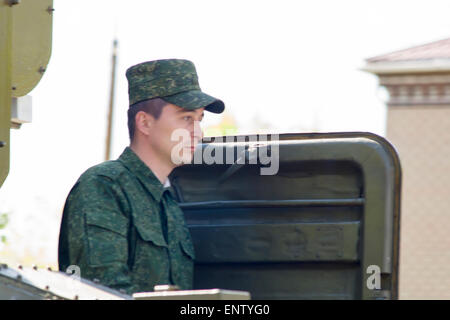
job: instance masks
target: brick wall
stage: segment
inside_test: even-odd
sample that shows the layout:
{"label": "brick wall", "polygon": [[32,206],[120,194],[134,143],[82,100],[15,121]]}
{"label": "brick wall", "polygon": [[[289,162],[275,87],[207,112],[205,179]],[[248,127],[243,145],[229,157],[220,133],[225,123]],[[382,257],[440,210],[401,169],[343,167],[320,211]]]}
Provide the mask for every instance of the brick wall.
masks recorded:
{"label": "brick wall", "polygon": [[394,146],[399,154],[403,173],[401,203],[400,273],[399,284],[399,291],[400,299],[450,299],[450,105],[434,106],[430,105],[398,106],[388,107],[387,128],[386,137]]}

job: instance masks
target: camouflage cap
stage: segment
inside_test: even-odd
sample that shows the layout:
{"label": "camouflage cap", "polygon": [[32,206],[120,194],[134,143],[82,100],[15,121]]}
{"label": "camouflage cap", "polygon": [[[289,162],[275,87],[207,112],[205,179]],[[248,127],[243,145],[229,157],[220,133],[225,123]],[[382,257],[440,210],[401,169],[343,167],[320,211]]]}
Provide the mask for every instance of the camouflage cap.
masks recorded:
{"label": "camouflage cap", "polygon": [[129,102],[130,106],[138,102],[154,98],[161,98],[170,103],[189,110],[193,110],[203,107],[207,110],[216,113],[221,113],[225,107],[222,101],[202,92],[199,85],[196,70],[194,65],[191,61],[178,59],[165,59],[145,62],[132,66],[126,71],[126,75],[128,82]]}

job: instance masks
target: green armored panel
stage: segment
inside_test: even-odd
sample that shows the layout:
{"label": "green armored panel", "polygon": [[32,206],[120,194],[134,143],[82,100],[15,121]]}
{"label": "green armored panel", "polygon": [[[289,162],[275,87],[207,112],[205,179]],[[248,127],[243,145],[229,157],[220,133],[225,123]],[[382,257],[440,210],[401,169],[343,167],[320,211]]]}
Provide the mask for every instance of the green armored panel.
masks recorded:
{"label": "green armored panel", "polygon": [[11,51],[12,45],[12,11],[5,1],[1,1],[0,4],[0,187],[1,187],[9,172],[9,167],[10,147],[9,149],[10,135],[11,107],[11,65],[12,55]]}
{"label": "green armored panel", "polygon": [[12,6],[12,89],[13,87],[12,95],[15,97],[20,97],[29,93],[40,81],[47,67],[50,58],[52,45],[53,0],[23,0]]}
{"label": "green armored panel", "polygon": [[[220,136],[204,142],[196,152],[195,163],[177,168],[170,177],[191,232],[196,250],[194,289],[216,288],[249,291],[253,299],[396,299],[398,295],[399,220],[401,171],[398,157],[392,146],[383,138],[370,133],[352,132],[342,133],[287,134],[265,140],[255,136],[230,137],[223,143]],[[273,174],[260,174],[264,168],[279,169]],[[215,162],[201,160],[201,155],[213,155]],[[272,157],[272,162],[267,162],[268,156]],[[273,163],[278,158],[278,168]]]}
{"label": "green armored panel", "polygon": [[14,1],[0,1],[0,188],[9,173],[10,149],[11,103],[12,97],[21,97],[30,92],[38,83],[44,74],[51,54],[53,0],[28,0]]}

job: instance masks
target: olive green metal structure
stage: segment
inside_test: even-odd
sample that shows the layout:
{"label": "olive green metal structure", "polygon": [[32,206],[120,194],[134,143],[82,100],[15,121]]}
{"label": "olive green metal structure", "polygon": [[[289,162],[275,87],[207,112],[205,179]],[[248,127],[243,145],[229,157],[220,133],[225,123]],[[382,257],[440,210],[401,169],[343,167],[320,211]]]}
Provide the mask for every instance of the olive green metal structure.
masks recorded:
{"label": "olive green metal structure", "polygon": [[11,268],[4,264],[0,264],[0,300],[130,300],[134,299],[130,296],[88,280],[80,278],[75,272],[68,274],[62,272],[54,271],[48,268],[26,267]]}
{"label": "olive green metal structure", "polygon": [[11,108],[12,97],[22,97],[30,92],[39,82],[46,70],[51,55],[53,0],[6,0],[0,2],[0,187],[9,173],[10,146]]}
{"label": "olive green metal structure", "polygon": [[[253,299],[398,299],[398,273],[401,171],[398,155],[388,140],[374,134],[362,132],[340,133],[284,134],[275,139],[255,142],[257,136],[228,137],[237,142],[217,142],[218,138],[214,138],[208,143],[203,144],[201,153],[215,145],[215,152],[224,155],[223,164],[193,164],[177,168],[170,177],[193,237],[196,253],[195,288],[218,288],[249,291]],[[279,171],[274,175],[260,175],[261,163],[249,164],[252,156],[261,148],[276,150],[276,144],[279,151]],[[237,158],[242,154],[247,164],[224,164],[227,152]]]}
{"label": "olive green metal structure", "polygon": [[8,174],[9,170],[9,150],[10,132],[11,110],[11,71],[12,61],[11,57],[12,37],[12,17],[11,10],[5,2],[0,2],[0,186],[2,185]]}

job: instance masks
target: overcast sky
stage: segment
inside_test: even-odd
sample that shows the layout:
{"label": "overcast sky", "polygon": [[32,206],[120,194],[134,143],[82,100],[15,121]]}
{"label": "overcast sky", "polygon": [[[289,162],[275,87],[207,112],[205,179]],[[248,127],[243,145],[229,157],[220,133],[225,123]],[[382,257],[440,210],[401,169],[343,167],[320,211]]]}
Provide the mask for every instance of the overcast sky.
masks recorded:
{"label": "overcast sky", "polygon": [[[359,70],[365,63],[366,58],[424,43],[450,37],[449,1],[423,1],[355,1],[247,1],[153,1],[139,0],[117,1],[108,0],[86,1],[55,0],[52,57],[43,79],[30,94],[33,98],[33,122],[22,126],[21,130],[11,130],[11,164],[9,176],[0,191],[0,212],[9,212],[11,221],[7,233],[11,249],[23,252],[27,249],[43,263],[56,263],[56,252],[62,208],[68,192],[83,171],[103,160],[111,64],[112,38],[117,37],[119,43],[114,131],[113,158],[117,157],[128,143],[126,116],[128,102],[125,70],[130,66],[144,61],[166,58],[182,58],[192,60],[196,66],[202,90],[223,100],[229,113],[233,115],[242,133],[254,130],[255,117],[271,125],[273,132],[344,131],[368,131],[384,135],[386,110],[381,99],[376,77]],[[217,123],[222,117],[218,115],[206,114],[205,125]]]}

